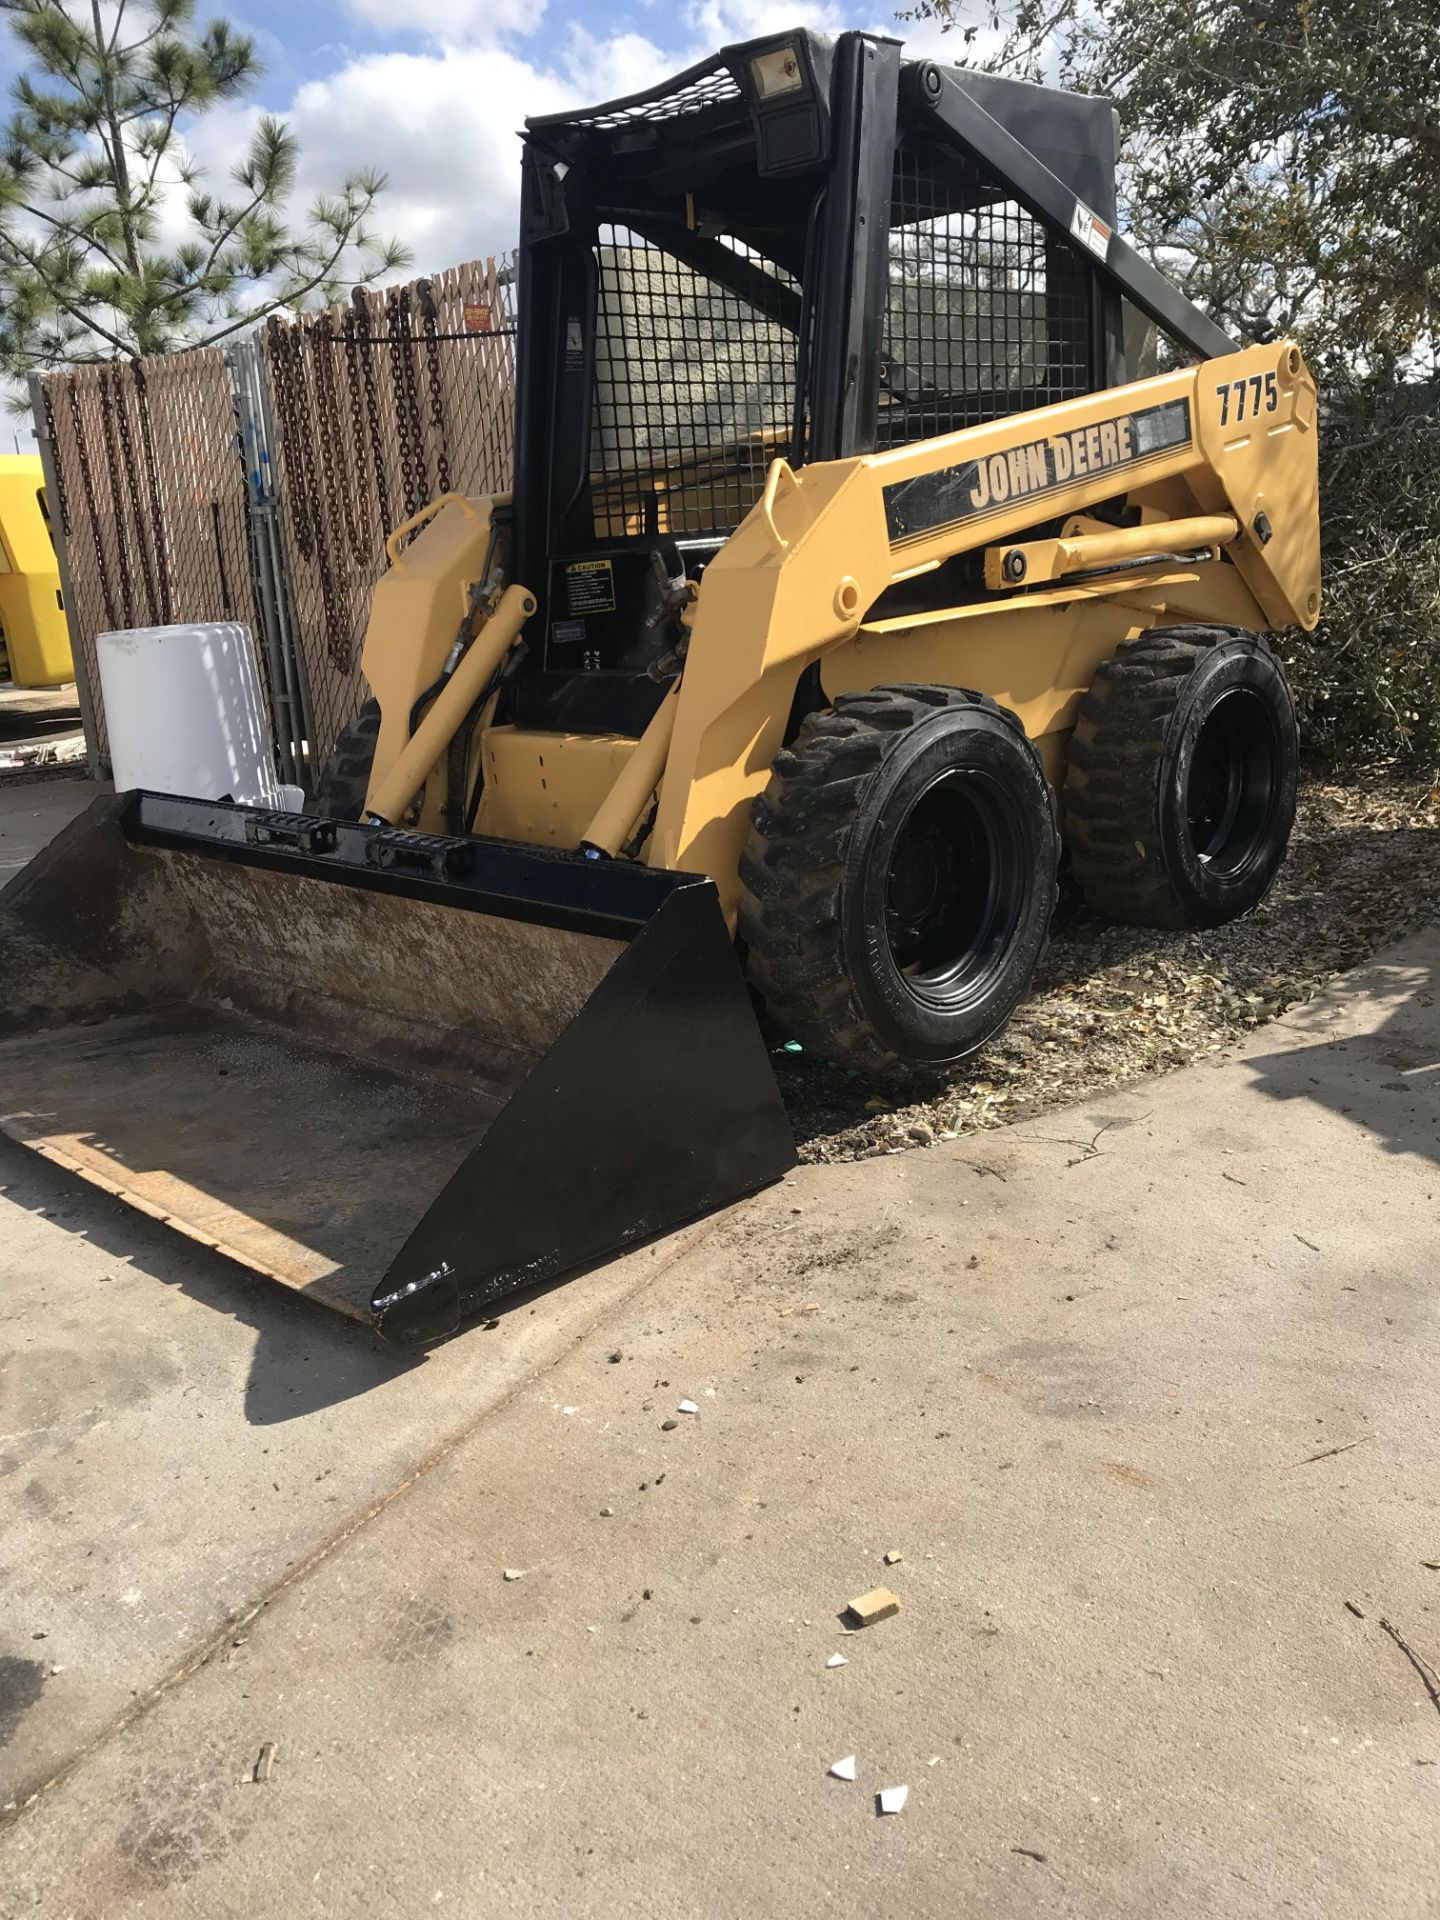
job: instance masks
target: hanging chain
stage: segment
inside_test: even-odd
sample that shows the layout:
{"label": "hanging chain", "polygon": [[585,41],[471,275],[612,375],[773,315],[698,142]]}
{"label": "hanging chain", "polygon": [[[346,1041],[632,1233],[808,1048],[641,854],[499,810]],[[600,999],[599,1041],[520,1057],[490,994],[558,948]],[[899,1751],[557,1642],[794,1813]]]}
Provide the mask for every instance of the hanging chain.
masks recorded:
{"label": "hanging chain", "polygon": [[78,401],[78,381],[73,377],[67,381],[67,394],[81,477],[82,491],[93,544],[107,625],[112,630],[120,626],[101,536],[94,481],[86,432]]}
{"label": "hanging chain", "polygon": [[387,299],[391,365],[395,389],[397,431],[399,444],[404,513],[406,518],[413,516],[427,501],[427,477],[424,468],[423,434],[416,389],[409,293],[408,287],[400,286]]}
{"label": "hanging chain", "polygon": [[41,385],[46,433],[50,444],[56,492],[55,508],[63,535],[68,541],[72,526],[68,495],[60,460],[53,400],[48,380],[42,380]]}
{"label": "hanging chain", "polygon": [[418,285],[425,339],[425,354],[430,404],[430,422],[435,434],[437,491],[442,494],[450,492],[451,483],[446,428],[446,416],[441,379],[438,319],[432,281],[423,278]]}
{"label": "hanging chain", "polygon": [[135,546],[146,597],[145,616],[153,624],[158,618],[159,601],[152,558],[150,536],[155,529],[147,524],[139,492],[140,477],[130,413],[128,389],[133,380],[133,365],[115,361],[110,366],[111,388],[122,456],[122,471],[125,484],[129,523],[134,532]]}
{"label": "hanging chain", "polygon": [[371,338],[368,307],[363,290],[356,288],[353,301],[364,391],[364,405],[369,427],[380,535],[382,542],[391,529],[386,458],[382,437],[376,375],[376,347]]}
{"label": "hanging chain", "polygon": [[318,422],[326,501],[339,508],[346,544],[356,564],[364,564],[365,549],[354,492],[347,473],[343,473],[342,419],[337,383],[336,335],[331,317],[324,313],[315,322],[307,340],[315,373]]}
{"label": "hanging chain", "polygon": [[[311,476],[310,505],[314,546],[321,593],[327,653],[338,672],[349,673],[353,660],[353,639],[348,605],[336,577],[329,535],[328,515],[335,500],[334,444],[324,416],[323,391],[317,373],[315,413],[306,406],[304,437],[309,454]],[[295,327],[294,352],[299,395],[308,402],[307,361],[315,359],[303,322]],[[328,319],[321,322],[325,330],[320,342],[319,365],[329,363]],[[319,448],[320,484],[316,485],[315,450]]]}
{"label": "hanging chain", "polygon": [[166,527],[160,493],[158,464],[146,373],[143,362],[137,361],[134,366],[135,381],[158,580],[160,620],[165,624],[172,624],[174,617]]}
{"label": "hanging chain", "polygon": [[310,497],[313,486],[308,435],[304,425],[296,392],[297,377],[291,328],[274,319],[266,327],[265,340],[270,366],[275,413],[279,430],[277,443],[286,462],[297,548],[303,559],[312,560],[315,552],[310,520]]}
{"label": "hanging chain", "polygon": [[287,478],[299,552],[314,564],[319,585],[327,654],[339,673],[348,674],[353,662],[353,641],[348,610],[335,579],[326,528],[326,509],[329,497],[323,490],[316,463],[317,436],[310,404],[305,362],[305,332],[303,322],[283,323],[275,319],[267,328],[267,342],[276,372],[276,407],[282,445],[288,456]]}
{"label": "hanging chain", "polygon": [[356,566],[363,569],[370,557],[369,542],[374,538],[371,510],[374,491],[366,447],[360,365],[361,350],[358,336],[356,316],[353,305],[343,319],[342,330],[345,346],[345,365],[350,431],[351,480],[355,496],[357,529],[362,533],[362,541],[353,547],[352,553]]}
{"label": "hanging chain", "polygon": [[120,579],[121,603],[125,627],[134,627],[134,587],[125,527],[121,510],[121,489],[119,477],[119,455],[116,443],[115,423],[112,417],[106,371],[103,365],[100,370],[98,388],[102,434],[108,473],[111,509]]}

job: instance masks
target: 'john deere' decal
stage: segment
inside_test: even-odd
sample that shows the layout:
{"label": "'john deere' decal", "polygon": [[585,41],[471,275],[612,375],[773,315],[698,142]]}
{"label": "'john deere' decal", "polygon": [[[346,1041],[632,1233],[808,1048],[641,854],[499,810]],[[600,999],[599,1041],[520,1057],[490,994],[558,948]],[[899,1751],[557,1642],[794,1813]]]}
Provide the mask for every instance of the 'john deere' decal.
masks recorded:
{"label": "'john deere' decal", "polygon": [[972,518],[994,514],[1014,502],[1039,497],[1095,475],[1121,471],[1155,455],[1190,443],[1189,401],[1178,400],[1024,443],[1020,446],[886,486],[884,496],[889,536],[894,543]]}

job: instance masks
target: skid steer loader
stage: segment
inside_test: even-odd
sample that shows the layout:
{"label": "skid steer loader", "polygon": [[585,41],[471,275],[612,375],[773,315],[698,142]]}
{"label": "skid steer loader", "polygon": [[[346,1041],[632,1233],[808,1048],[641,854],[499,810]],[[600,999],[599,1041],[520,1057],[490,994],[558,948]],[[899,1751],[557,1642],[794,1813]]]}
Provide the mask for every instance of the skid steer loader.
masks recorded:
{"label": "skid steer loader", "polygon": [[885,37],[793,32],[734,46],[646,93],[528,124],[524,146],[514,495],[442,498],[391,536],[362,658],[374,699],[350,726],[302,815],[139,791],[97,803],[0,905],[0,975],[9,983],[0,1108],[12,1136],[244,1263],[410,1341],[435,1338],[508,1291],[573,1270],[776,1180],[795,1156],[751,995],[783,1035],[870,1074],[943,1073],[994,1037],[1026,991],[1050,921],[1062,848],[1093,907],[1126,921],[1210,925],[1255,906],[1283,859],[1296,796],[1295,717],[1267,630],[1314,625],[1319,610],[1315,387],[1293,344],[1240,350],[1115,233],[1115,118],[1105,102],[909,60]]}

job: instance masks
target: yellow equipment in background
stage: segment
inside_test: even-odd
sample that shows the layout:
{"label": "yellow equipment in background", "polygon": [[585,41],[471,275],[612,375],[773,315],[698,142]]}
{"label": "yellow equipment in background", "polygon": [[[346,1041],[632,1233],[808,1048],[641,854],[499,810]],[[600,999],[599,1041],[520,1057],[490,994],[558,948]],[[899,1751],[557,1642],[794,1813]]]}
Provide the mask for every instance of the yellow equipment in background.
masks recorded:
{"label": "yellow equipment in background", "polygon": [[31,688],[55,687],[74,681],[75,674],[54,543],[50,531],[41,460],[38,455],[0,455],[0,684]]}

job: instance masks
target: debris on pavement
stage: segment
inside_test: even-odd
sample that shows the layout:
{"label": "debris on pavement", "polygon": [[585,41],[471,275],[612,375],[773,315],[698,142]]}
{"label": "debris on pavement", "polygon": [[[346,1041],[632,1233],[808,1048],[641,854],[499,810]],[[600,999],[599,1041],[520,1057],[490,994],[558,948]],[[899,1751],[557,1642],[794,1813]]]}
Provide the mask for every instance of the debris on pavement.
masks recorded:
{"label": "debris on pavement", "polygon": [[1373,1439],[1375,1435],[1365,1435],[1358,1439],[1323,1450],[1306,1457],[1295,1464],[1300,1465],[1311,1464],[1328,1459],[1347,1452]]}
{"label": "debris on pavement", "polygon": [[1399,1630],[1387,1618],[1381,1617],[1378,1622],[1381,1629],[1391,1639],[1419,1676],[1432,1706],[1440,1713],[1440,1674],[1428,1659],[1418,1653]]}
{"label": "debris on pavement", "polygon": [[1347,1600],[1344,1604],[1347,1611],[1357,1618],[1363,1620],[1366,1616],[1360,1607],[1352,1601]]}
{"label": "debris on pavement", "polygon": [[698,1414],[700,1410],[697,1403],[689,1399],[684,1399],[678,1404],[677,1413],[692,1415]]}
{"label": "debris on pavement", "polygon": [[908,1785],[901,1785],[883,1789],[877,1795],[877,1810],[880,1815],[888,1815],[899,1814],[905,1806],[909,1791]]}
{"label": "debris on pavement", "polygon": [[661,1423],[661,1431],[669,1432],[677,1429],[679,1425],[679,1421],[674,1418],[668,1418]]}
{"label": "debris on pavement", "polygon": [[900,1599],[887,1588],[877,1587],[848,1602],[848,1611],[861,1627],[868,1627],[895,1615],[900,1611]]}
{"label": "debris on pavement", "polygon": [[252,1777],[255,1784],[262,1784],[269,1781],[276,1753],[276,1743],[267,1741],[261,1747],[253,1768]]}
{"label": "debris on pavement", "polygon": [[887,1550],[883,1556],[884,1565],[891,1566],[899,1564],[903,1561],[903,1553],[896,1550]]}
{"label": "debris on pavement", "polygon": [[526,1570],[506,1567],[502,1571],[502,1575],[505,1582],[517,1581],[525,1577]]}
{"label": "debris on pavement", "polygon": [[846,1657],[836,1652],[827,1658],[826,1665],[827,1669],[834,1669],[847,1664]]}
{"label": "debris on pavement", "polygon": [[833,1763],[828,1770],[829,1775],[841,1780],[854,1782],[856,1775],[856,1756],[852,1754]]}

